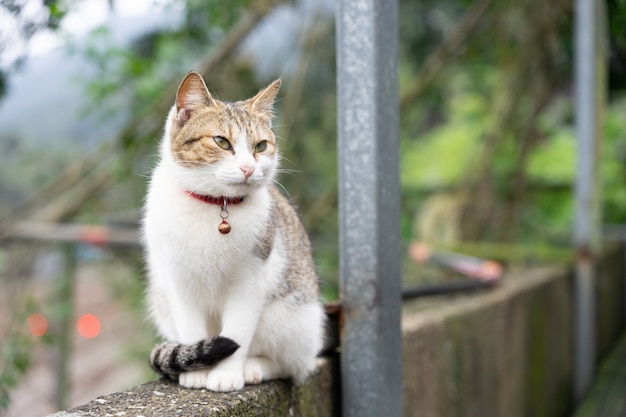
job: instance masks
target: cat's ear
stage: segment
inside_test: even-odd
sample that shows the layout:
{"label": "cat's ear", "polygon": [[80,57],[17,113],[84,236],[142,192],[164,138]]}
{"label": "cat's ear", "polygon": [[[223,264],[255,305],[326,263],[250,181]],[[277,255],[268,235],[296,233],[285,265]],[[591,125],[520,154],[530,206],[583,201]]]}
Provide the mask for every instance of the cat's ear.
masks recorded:
{"label": "cat's ear", "polygon": [[250,111],[260,113],[264,113],[271,117],[273,116],[273,108],[277,94],[281,85],[281,80],[277,79],[267,87],[245,102]]}
{"label": "cat's ear", "polygon": [[195,71],[191,71],[185,76],[178,89],[176,97],[177,115],[178,119],[183,123],[187,121],[189,118],[193,109],[202,106],[208,106],[213,105],[214,101],[208,90],[204,81],[201,75]]}

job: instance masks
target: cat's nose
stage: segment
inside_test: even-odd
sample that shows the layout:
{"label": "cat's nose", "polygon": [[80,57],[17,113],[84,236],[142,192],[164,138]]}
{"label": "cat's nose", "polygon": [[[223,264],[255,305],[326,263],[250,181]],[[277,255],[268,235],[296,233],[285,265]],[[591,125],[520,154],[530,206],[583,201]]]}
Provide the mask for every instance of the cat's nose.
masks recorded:
{"label": "cat's nose", "polygon": [[240,169],[243,173],[246,179],[250,177],[254,172],[256,168],[250,165],[243,165],[239,167],[241,168]]}

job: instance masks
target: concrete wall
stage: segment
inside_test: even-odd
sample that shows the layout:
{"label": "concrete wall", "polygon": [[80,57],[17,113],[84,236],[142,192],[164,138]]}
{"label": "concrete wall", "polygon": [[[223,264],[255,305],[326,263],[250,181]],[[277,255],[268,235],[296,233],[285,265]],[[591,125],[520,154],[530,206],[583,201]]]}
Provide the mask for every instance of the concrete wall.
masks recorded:
{"label": "concrete wall", "polygon": [[415,314],[407,314],[405,322],[405,404],[407,416],[480,417],[565,416],[570,408],[572,387],[572,359],[571,282],[564,269],[548,268],[525,273],[510,279],[502,288],[474,297],[452,300],[446,304]]}
{"label": "concrete wall", "polygon": [[[461,296],[419,300],[406,303],[403,317],[404,345],[404,396],[406,416],[435,417],[567,417],[573,409],[572,389],[573,365],[572,280],[570,270],[564,267],[528,268],[508,275],[498,289]],[[284,381],[273,382],[227,394],[216,394],[201,390],[187,390],[166,382],[151,382],[129,390],[97,399],[87,404],[53,416],[175,416],[338,416],[340,407],[338,368],[335,359],[321,360],[316,374],[303,386],[295,387]],[[600,268],[596,289],[598,312],[598,356],[605,355],[624,327],[624,255],[621,249],[609,250]]]}

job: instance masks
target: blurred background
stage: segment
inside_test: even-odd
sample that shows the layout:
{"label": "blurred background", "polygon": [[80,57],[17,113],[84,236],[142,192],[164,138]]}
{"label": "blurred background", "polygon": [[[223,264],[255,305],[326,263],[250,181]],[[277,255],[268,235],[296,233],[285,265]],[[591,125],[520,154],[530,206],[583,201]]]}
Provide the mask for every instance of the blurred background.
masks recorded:
{"label": "blurred background", "polygon": [[[36,416],[83,403],[93,398],[155,378],[146,361],[156,337],[143,312],[144,270],[136,233],[147,180],[155,163],[164,121],[179,82],[189,69],[202,72],[211,91],[224,101],[248,98],[277,77],[283,78],[275,125],[283,157],[280,181],[294,201],[311,236],[325,300],[338,299],[338,276],[334,0],[132,0],[0,0],[0,415]],[[573,128],[573,2],[569,0],[400,0],[399,82],[400,88],[403,279],[407,287],[466,279],[456,271],[424,263],[416,248],[460,253],[493,260],[508,269],[531,263],[571,261],[575,151]],[[626,0],[607,0],[608,93],[601,158],[602,213],[605,224],[626,224]]]}

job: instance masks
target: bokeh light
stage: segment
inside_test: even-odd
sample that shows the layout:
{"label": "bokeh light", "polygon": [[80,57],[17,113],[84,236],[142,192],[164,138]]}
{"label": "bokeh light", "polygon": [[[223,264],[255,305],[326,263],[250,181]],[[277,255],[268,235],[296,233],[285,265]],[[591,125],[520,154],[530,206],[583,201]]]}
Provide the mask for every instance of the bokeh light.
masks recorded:
{"label": "bokeh light", "polygon": [[48,325],[47,319],[40,313],[32,313],[27,319],[27,323],[29,330],[33,336],[39,337],[44,335],[47,331]]}
{"label": "bokeh light", "polygon": [[77,329],[79,333],[82,337],[89,338],[93,338],[97,336],[100,332],[101,326],[100,322],[98,318],[92,314],[85,314],[80,317],[77,323]]}

